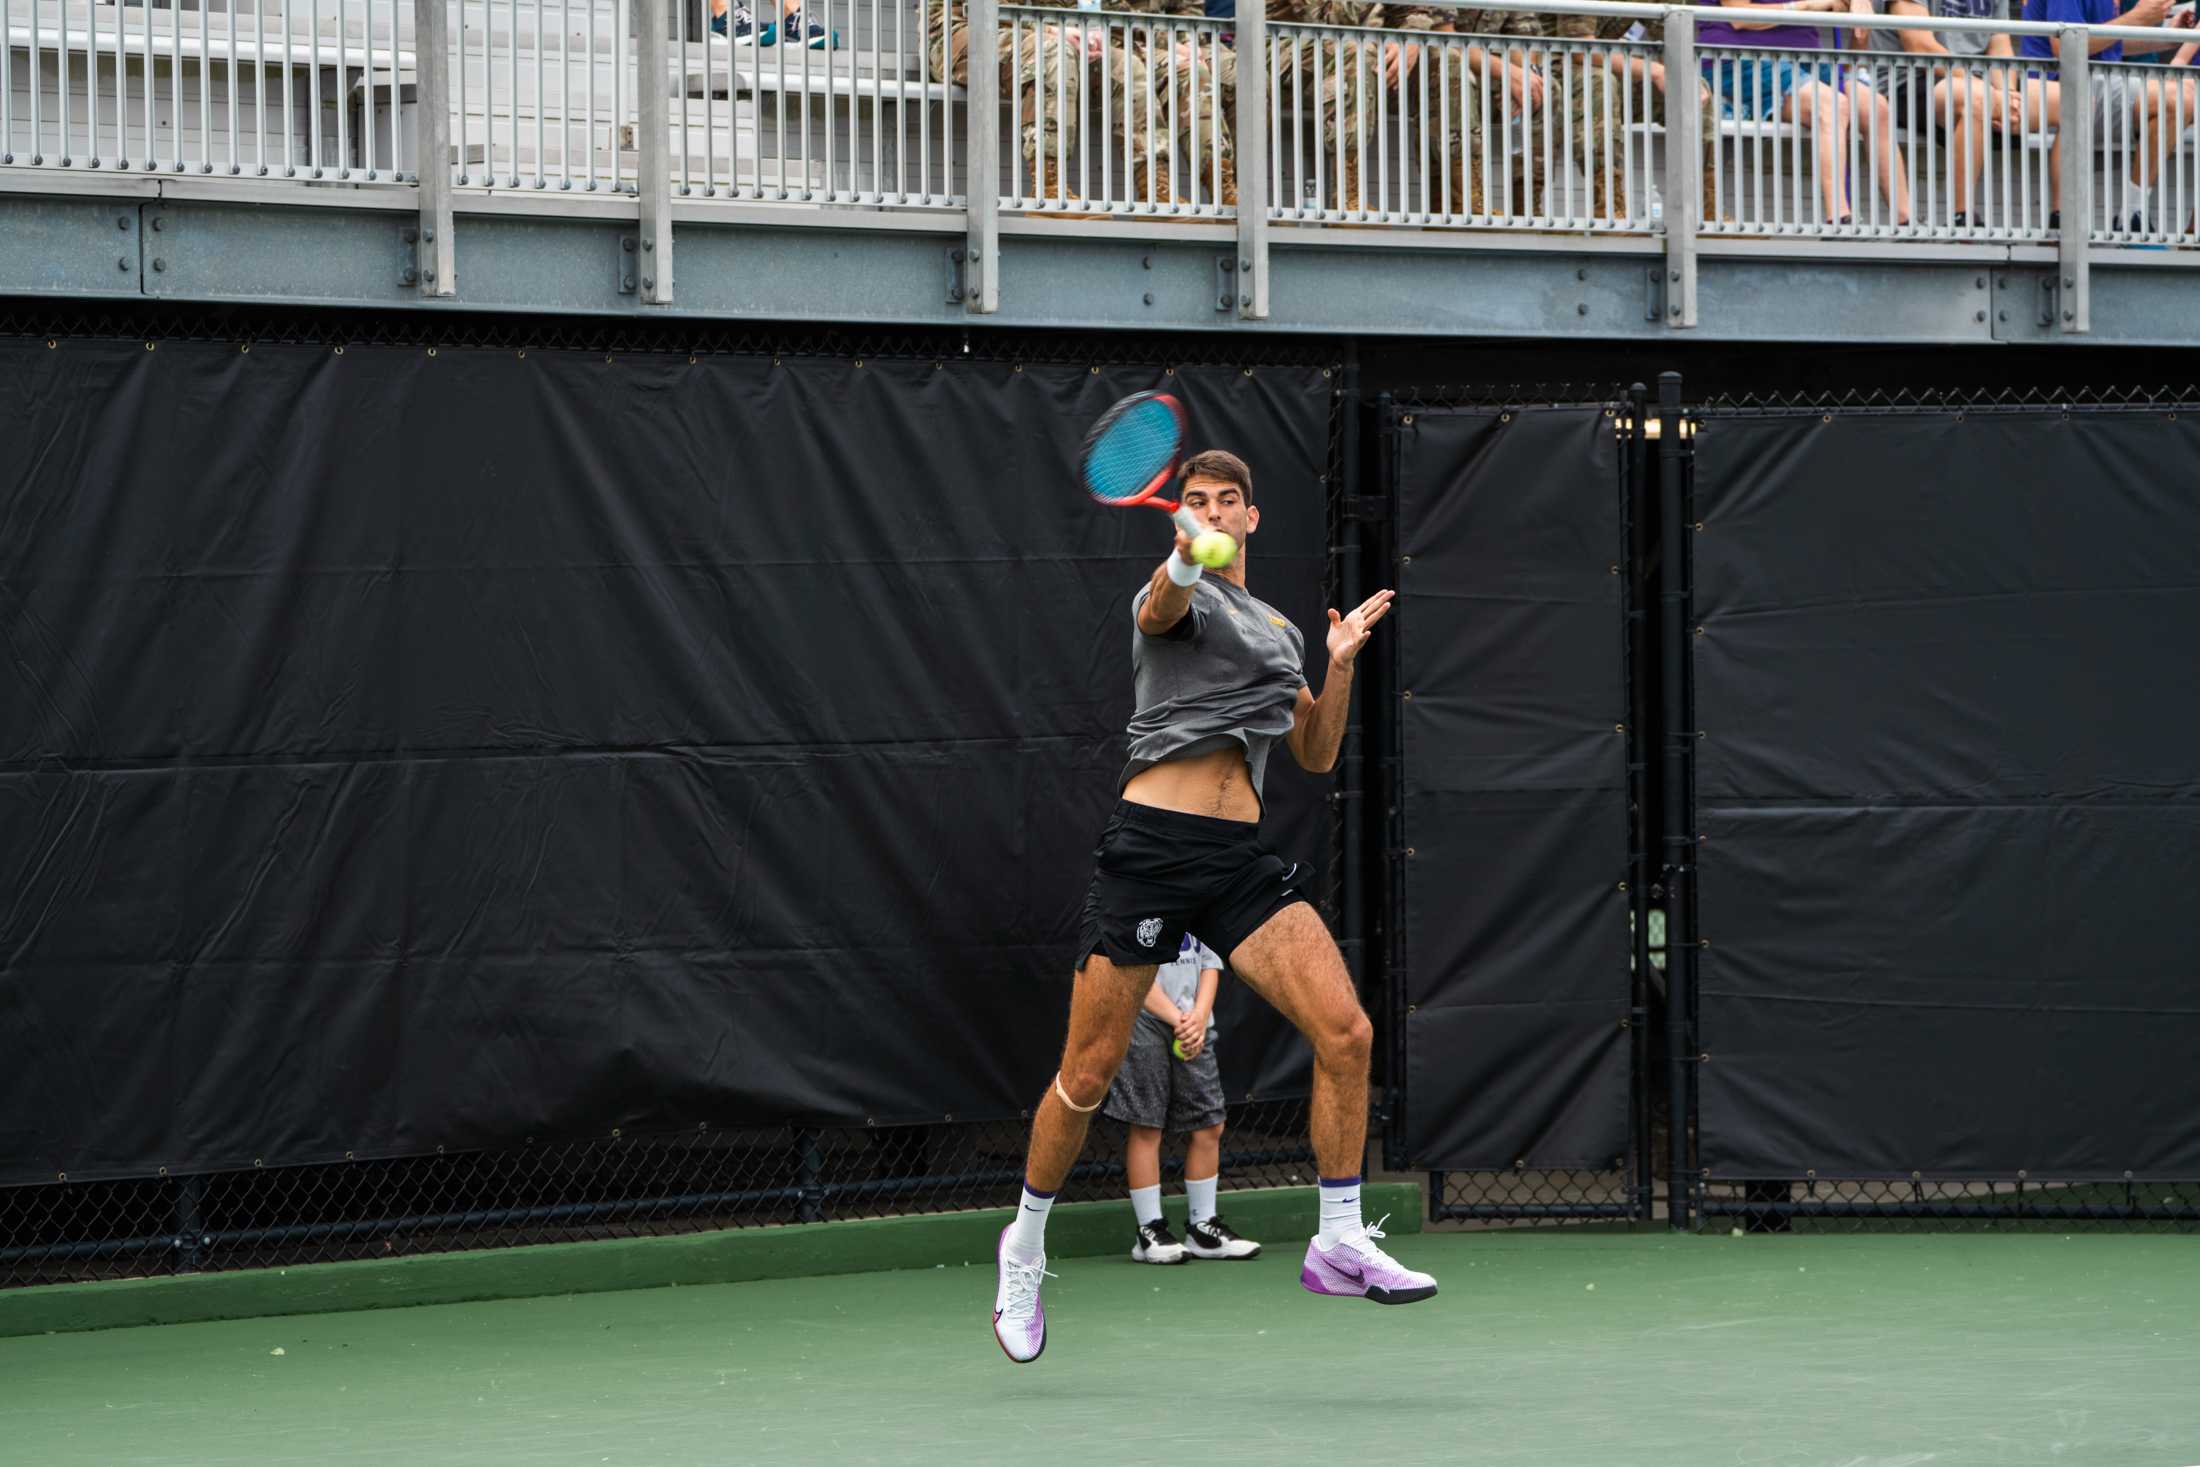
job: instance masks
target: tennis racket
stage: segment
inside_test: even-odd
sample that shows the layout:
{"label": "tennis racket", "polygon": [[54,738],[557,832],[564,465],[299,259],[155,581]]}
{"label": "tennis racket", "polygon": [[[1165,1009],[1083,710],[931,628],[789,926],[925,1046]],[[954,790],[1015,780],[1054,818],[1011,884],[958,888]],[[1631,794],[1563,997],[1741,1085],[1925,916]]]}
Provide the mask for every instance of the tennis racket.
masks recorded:
{"label": "tennis racket", "polygon": [[1206,529],[1179,501],[1162,496],[1177,468],[1181,456],[1186,420],[1182,404],[1165,392],[1149,391],[1126,397],[1109,408],[1086,433],[1080,457],[1080,477],[1087,492],[1099,503],[1120,507],[1147,506],[1168,512],[1186,536],[1195,539]]}

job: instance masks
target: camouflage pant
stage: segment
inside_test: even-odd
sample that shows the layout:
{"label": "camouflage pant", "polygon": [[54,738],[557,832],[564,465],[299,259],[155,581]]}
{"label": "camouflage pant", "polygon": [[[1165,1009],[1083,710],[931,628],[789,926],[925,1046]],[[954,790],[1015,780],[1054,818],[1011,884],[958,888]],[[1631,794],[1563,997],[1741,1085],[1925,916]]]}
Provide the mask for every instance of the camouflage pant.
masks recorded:
{"label": "camouflage pant", "polygon": [[[1174,78],[1139,46],[1124,46],[1124,37],[1136,33],[1116,28],[1099,57],[1091,57],[1066,33],[1077,28],[1075,21],[1023,33],[1020,56],[1011,51],[1001,57],[1001,100],[1012,101],[1023,126],[1023,157],[1067,158],[1067,173],[1078,166],[1078,127],[1100,116],[1100,90],[1107,90],[1107,122],[1134,161],[1144,161],[1149,138],[1165,151],[1167,136],[1175,136],[1187,159],[1195,155],[1195,127],[1200,152],[1211,152],[1220,122],[1223,157],[1231,156],[1229,116],[1236,103],[1236,54],[1223,45],[1223,118],[1214,117],[1211,46],[1199,47],[1199,59],[1177,58]],[[952,80],[960,87],[970,85],[970,56],[964,31],[955,31]],[[937,46],[932,47],[933,76],[946,74]],[[1175,79],[1175,97],[1170,97],[1170,79]]]}
{"label": "camouflage pant", "polygon": [[1237,57],[1233,46],[1216,44],[1211,33],[1180,32],[1173,38],[1156,38],[1173,51],[1166,64],[1158,57],[1149,62],[1157,78],[1156,116],[1167,118],[1166,128],[1184,147],[1186,158],[1200,157],[1203,164],[1218,146],[1224,163],[1234,167],[1234,120],[1238,77]]}
{"label": "camouflage pant", "polygon": [[[1646,137],[1627,144],[1620,135],[1629,125],[1654,122],[1663,126],[1667,120],[1664,88],[1607,69],[1599,52],[1590,68],[1577,61],[1567,69],[1565,102],[1573,162],[1589,180],[1588,207],[1596,217],[1607,217],[1626,206],[1627,174],[1631,164],[1639,201],[1651,155]],[[1698,85],[1699,134],[1708,211],[1718,111],[1707,88]],[[1582,212],[1581,199],[1555,201],[1558,208]],[[1556,83],[1555,73],[1546,77],[1547,86]]]}
{"label": "camouflage pant", "polygon": [[1527,113],[1509,97],[1505,82],[1507,66],[1526,67],[1533,58],[1524,51],[1493,41],[1483,41],[1485,61],[1477,68],[1458,47],[1427,54],[1427,77],[1416,74],[1406,84],[1417,107],[1424,85],[1428,95],[1428,130],[1445,132],[1453,212],[1530,217],[1545,188],[1548,162],[1544,133],[1553,114],[1548,97],[1544,108]]}
{"label": "camouflage pant", "polygon": [[1321,145],[1333,165],[1339,141],[1348,126],[1355,143],[1367,140],[1374,132],[1373,90],[1380,63],[1379,41],[1374,38],[1321,37],[1278,37],[1272,42],[1282,52],[1279,66],[1273,70],[1271,106],[1304,119],[1309,108],[1319,104]]}
{"label": "camouflage pant", "polygon": [[[1147,114],[1143,99],[1150,94],[1151,83],[1145,60],[1113,37],[1099,56],[1092,56],[1064,31],[1072,26],[1026,29],[1015,48],[1004,47],[999,73],[1004,103],[1013,103],[1019,119],[1025,161],[1066,158],[1065,176],[1079,163],[1079,128],[1085,117],[1101,115],[1103,94],[1110,131],[1133,158],[1142,158],[1148,143]],[[967,31],[958,27],[952,38],[952,71],[947,70],[937,44],[928,49],[934,77],[945,73],[954,84],[968,86]]]}

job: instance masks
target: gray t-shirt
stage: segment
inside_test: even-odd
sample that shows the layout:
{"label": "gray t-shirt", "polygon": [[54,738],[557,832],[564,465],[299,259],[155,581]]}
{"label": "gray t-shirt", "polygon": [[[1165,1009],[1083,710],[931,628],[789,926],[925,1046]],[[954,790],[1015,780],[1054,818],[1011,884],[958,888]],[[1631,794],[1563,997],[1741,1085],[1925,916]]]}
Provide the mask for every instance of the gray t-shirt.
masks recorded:
{"label": "gray t-shirt", "polygon": [[1228,580],[1211,574],[1195,583],[1188,613],[1166,634],[1152,637],[1136,627],[1135,616],[1152,592],[1148,585],[1133,598],[1133,657],[1135,712],[1129,726],[1129,758],[1119,782],[1119,791],[1139,772],[1165,760],[1205,753],[1232,742],[1242,745],[1255,794],[1261,795],[1266,761],[1275,741],[1292,729],[1298,691],[1305,686],[1303,636],[1287,617]]}
{"label": "gray t-shirt", "polygon": [[[2008,20],[2012,17],[2009,0],[1918,0],[1932,18],[1950,18]],[[1958,30],[1932,33],[1939,43],[1957,56],[1972,57],[1984,55],[1992,39],[1992,32]],[[1899,32],[1891,29],[1874,29],[1868,32],[1870,49],[1906,55]],[[1875,12],[1889,14],[1889,0],[1873,0]]]}
{"label": "gray t-shirt", "polygon": [[[1195,936],[1188,933],[1184,936],[1177,958],[1157,968],[1155,981],[1178,1010],[1188,1012],[1196,1000],[1200,972],[1207,968],[1220,969],[1224,967],[1223,959]],[[1217,1030],[1211,1015],[1206,1031],[1211,1041]]]}

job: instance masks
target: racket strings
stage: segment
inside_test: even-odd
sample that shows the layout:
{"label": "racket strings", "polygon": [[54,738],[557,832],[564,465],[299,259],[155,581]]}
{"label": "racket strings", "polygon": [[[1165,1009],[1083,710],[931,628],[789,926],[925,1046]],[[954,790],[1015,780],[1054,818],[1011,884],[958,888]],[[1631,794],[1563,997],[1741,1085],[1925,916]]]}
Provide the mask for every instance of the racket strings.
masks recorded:
{"label": "racket strings", "polygon": [[1177,413],[1163,401],[1149,400],[1134,403],[1097,431],[1085,456],[1084,475],[1087,491],[1102,500],[1121,500],[1137,496],[1165,469],[1177,451],[1181,430]]}

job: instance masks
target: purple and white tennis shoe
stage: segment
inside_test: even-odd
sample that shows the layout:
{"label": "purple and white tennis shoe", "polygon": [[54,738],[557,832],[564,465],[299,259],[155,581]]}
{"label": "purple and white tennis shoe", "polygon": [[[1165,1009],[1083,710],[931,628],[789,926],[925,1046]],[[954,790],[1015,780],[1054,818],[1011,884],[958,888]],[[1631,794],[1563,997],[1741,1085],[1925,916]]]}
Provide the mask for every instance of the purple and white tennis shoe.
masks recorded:
{"label": "purple and white tennis shoe", "polygon": [[1027,1263],[1010,1260],[1005,1251],[1007,1228],[997,1242],[998,1283],[992,1328],[998,1343],[1011,1360],[1017,1363],[1031,1363],[1045,1348],[1045,1317],[1040,1295],[1043,1277],[1051,1277],[1044,1268],[1044,1256]]}
{"label": "purple and white tennis shoe", "polygon": [[1343,1235],[1333,1247],[1323,1248],[1317,1238],[1310,1241],[1301,1272],[1302,1287],[1317,1294],[1366,1298],[1384,1304],[1403,1304],[1431,1298],[1438,1292],[1436,1282],[1431,1275],[1407,1269],[1374,1242],[1385,1236],[1380,1227],[1386,1217],[1373,1226],[1362,1225]]}

